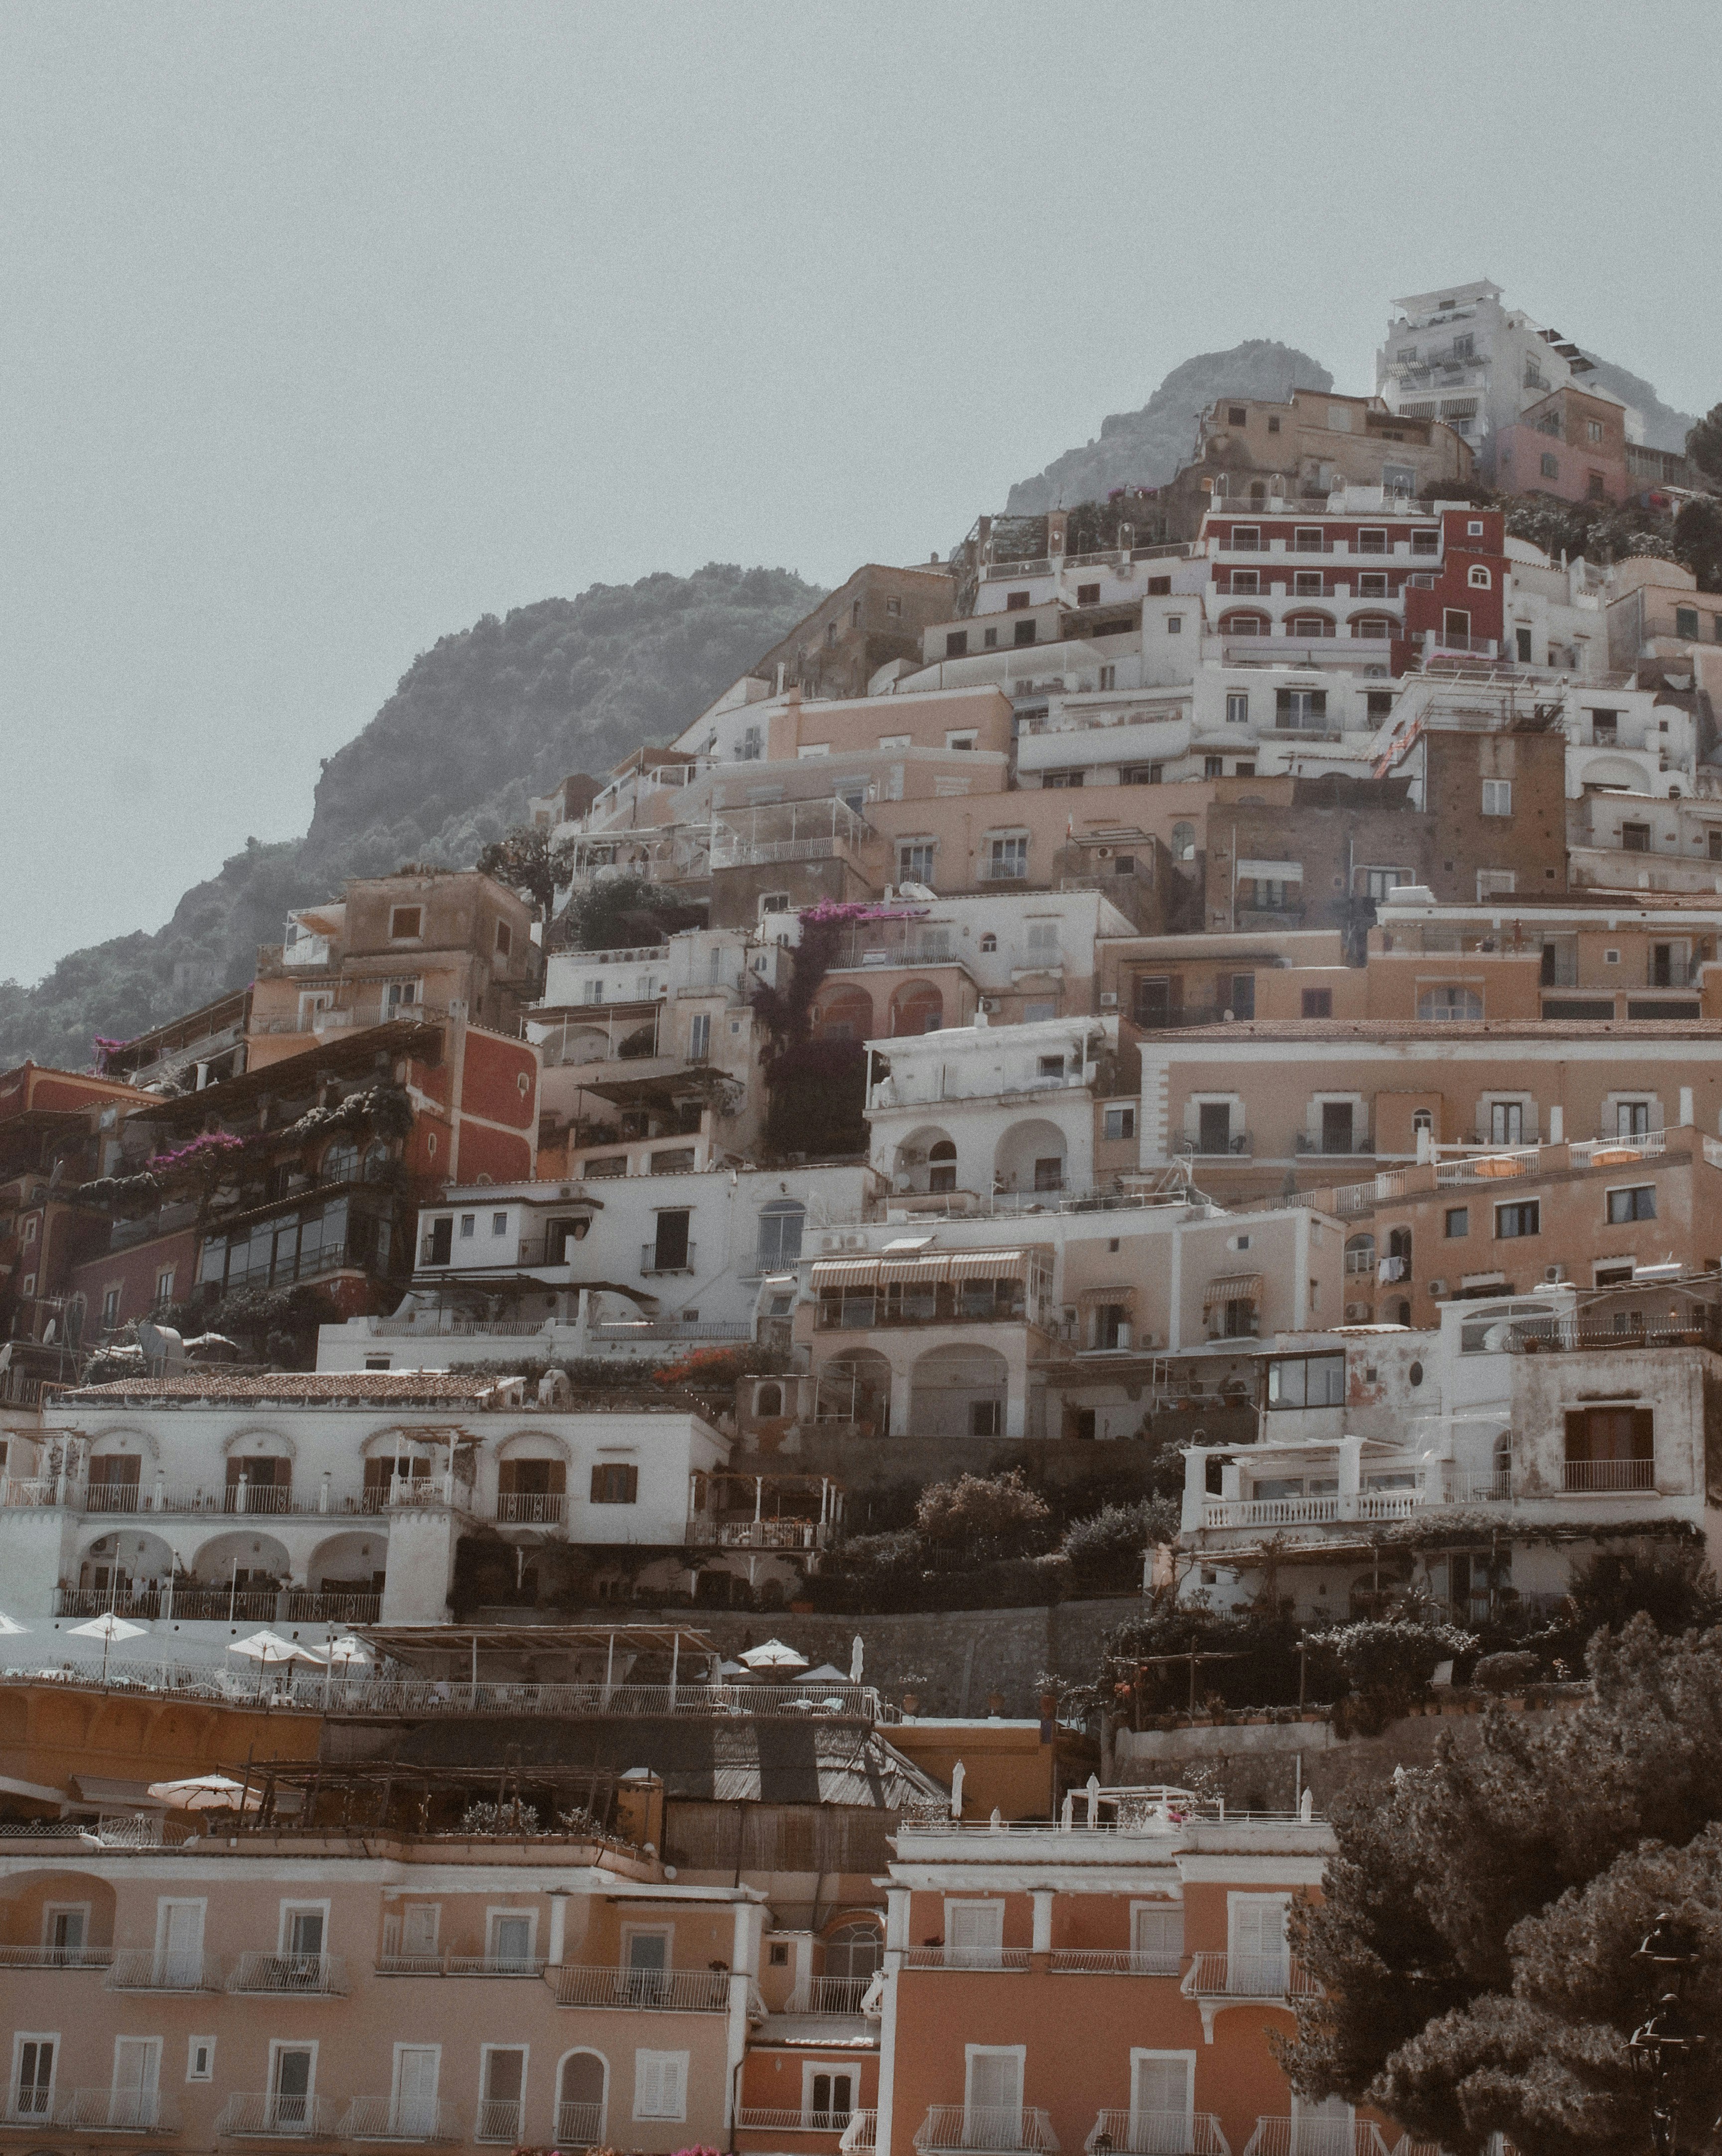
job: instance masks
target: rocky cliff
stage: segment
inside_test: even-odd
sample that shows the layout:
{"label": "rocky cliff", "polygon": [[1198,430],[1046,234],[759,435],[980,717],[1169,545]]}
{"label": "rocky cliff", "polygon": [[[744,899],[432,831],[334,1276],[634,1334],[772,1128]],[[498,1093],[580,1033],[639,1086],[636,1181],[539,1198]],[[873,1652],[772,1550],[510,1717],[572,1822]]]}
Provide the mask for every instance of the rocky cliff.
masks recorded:
{"label": "rocky cliff", "polygon": [[808,612],[823,594],[788,571],[712,564],[687,578],[656,574],[630,586],[594,586],[574,599],[547,598],[445,637],[413,661],[393,694],[358,736],[323,766],[310,829],[301,839],[266,845],[249,839],[215,876],[188,890],[167,925],[73,952],[34,987],[0,982],[0,1070],[25,1058],[81,1070],[89,1064],[94,1034],[126,1039],[251,978],[258,942],[278,941],[288,908],[337,895],[346,876],[388,872],[408,860],[468,866],[482,844],[522,817],[528,795],[545,793],[569,772],[603,773],[640,742],[668,739]]}
{"label": "rocky cliff", "polygon": [[1251,340],[1226,351],[1198,355],[1171,370],[1143,408],[1104,419],[1098,438],[1057,458],[1040,474],[1010,488],[1006,513],[1031,513],[1103,498],[1111,488],[1128,484],[1157,485],[1169,480],[1193,454],[1197,416],[1218,398],[1229,395],[1282,400],[1293,386],[1325,391],[1334,386],[1332,375],[1309,355],[1272,340]]}

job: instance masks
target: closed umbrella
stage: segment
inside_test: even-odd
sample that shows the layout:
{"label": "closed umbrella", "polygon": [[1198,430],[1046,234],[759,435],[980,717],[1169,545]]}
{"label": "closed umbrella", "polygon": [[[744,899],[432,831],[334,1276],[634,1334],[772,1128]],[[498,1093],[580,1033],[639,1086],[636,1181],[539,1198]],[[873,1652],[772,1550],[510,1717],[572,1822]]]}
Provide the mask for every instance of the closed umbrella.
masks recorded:
{"label": "closed umbrella", "polygon": [[177,1810],[237,1810],[253,1811],[261,1809],[261,1794],[219,1773],[150,1784],[147,1794]]}
{"label": "closed umbrella", "polygon": [[861,1682],[864,1663],[864,1641],[862,1636],[858,1634],[853,1636],[850,1675],[850,1681],[858,1683]]}
{"label": "closed umbrella", "polygon": [[102,1676],[104,1682],[110,1650],[113,1641],[144,1635],[149,1629],[117,1616],[111,1610],[96,1618],[69,1629],[71,1635],[100,1638],[103,1642]]}

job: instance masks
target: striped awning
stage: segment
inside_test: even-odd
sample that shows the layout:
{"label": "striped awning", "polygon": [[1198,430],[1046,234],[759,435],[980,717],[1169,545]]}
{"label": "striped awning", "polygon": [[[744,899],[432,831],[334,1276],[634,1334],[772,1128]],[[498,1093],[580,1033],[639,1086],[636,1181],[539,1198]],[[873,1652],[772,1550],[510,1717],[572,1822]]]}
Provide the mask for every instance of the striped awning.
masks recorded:
{"label": "striped awning", "polygon": [[880,1261],[875,1257],[857,1260],[817,1260],[812,1269],[812,1284],[815,1291],[825,1288],[876,1284],[879,1276]]}
{"label": "striped awning", "polygon": [[951,1260],[948,1255],[924,1255],[882,1259],[877,1268],[880,1283],[928,1286],[940,1284],[948,1279]]}
{"label": "striped awning", "polygon": [[953,1281],[1020,1278],[1025,1276],[1031,1254],[1023,1249],[956,1254],[950,1260],[950,1277]]}
{"label": "striped awning", "polygon": [[1090,1307],[1099,1306],[1128,1306],[1133,1301],[1136,1291],[1133,1284],[1123,1283],[1087,1287],[1078,1291],[1076,1299],[1079,1306]]}
{"label": "striped awning", "polygon": [[1259,1273],[1220,1276],[1210,1281],[1204,1291],[1202,1307],[1205,1310],[1222,1302],[1261,1299],[1263,1276]]}

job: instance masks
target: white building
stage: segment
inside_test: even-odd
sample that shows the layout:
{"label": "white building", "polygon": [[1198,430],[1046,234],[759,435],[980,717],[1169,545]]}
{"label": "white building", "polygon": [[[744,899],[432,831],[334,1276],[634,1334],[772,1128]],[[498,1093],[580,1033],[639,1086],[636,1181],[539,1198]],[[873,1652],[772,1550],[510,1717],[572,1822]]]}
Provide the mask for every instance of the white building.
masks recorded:
{"label": "white building", "polygon": [[[447,1619],[458,1544],[475,1533],[517,1545],[521,1568],[547,1543],[583,1546],[602,1594],[606,1552],[661,1552],[655,1574],[664,1587],[688,1590],[702,1563],[712,1475],[727,1464],[730,1442],[686,1406],[643,1388],[571,1404],[565,1381],[543,1405],[530,1387],[429,1372],[249,1375],[209,1371],[190,1376],[130,1379],[63,1395],[43,1412],[36,1460],[10,1460],[0,1488],[0,1563],[8,1613],[31,1629],[33,1653],[88,1660],[102,1645],[71,1630],[107,1609],[146,1628],[127,1653],[159,1660],[220,1661],[232,1640],[264,1624],[312,1645],[351,1622],[437,1623]],[[640,1572],[637,1561],[609,1568],[619,1582]]]}

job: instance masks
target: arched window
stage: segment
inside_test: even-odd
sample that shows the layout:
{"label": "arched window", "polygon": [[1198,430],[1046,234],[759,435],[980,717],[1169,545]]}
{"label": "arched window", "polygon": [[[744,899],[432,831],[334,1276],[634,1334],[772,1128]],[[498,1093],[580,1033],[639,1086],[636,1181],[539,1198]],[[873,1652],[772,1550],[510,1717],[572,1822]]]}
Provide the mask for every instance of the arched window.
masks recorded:
{"label": "arched window", "polygon": [[982,952],[996,952],[998,947],[997,937],[994,934],[988,933],[982,936],[979,944],[979,948]]}
{"label": "arched window", "polygon": [[954,1191],[956,1188],[956,1168],[957,1150],[954,1142],[943,1139],[934,1142],[929,1149],[928,1189],[932,1192]]}
{"label": "arched window", "polygon": [[825,1975],[830,1979],[851,1981],[864,1989],[878,1970],[882,1958],[882,1938],[876,1926],[866,1922],[843,1925],[830,1935],[825,1942]]}
{"label": "arched window", "polygon": [[763,1383],[757,1387],[754,1406],[756,1417],[761,1419],[778,1418],[783,1414],[783,1388],[776,1382]]}
{"label": "arched window", "polygon": [[1264,503],[1267,499],[1267,490],[1265,483],[1258,480],[1251,482],[1249,492],[1250,500],[1252,504]]}
{"label": "arched window", "polygon": [[1488,589],[1492,588],[1492,577],[1490,570],[1486,567],[1480,565],[1473,565],[1468,572],[1468,586],[1472,588]]}
{"label": "arched window", "polygon": [[389,1173],[393,1158],[390,1147],[386,1142],[378,1141],[373,1143],[365,1152],[362,1169],[363,1179],[368,1182],[378,1182],[386,1179]]}
{"label": "arched window", "polygon": [[779,1199],[762,1208],[758,1223],[758,1260],[760,1273],[781,1271],[796,1264],[800,1255],[806,1208],[798,1200]]}
{"label": "arched window", "polygon": [[1414,1112],[1412,1122],[1413,1133],[1427,1130],[1432,1134],[1434,1125],[1433,1112],[1426,1108],[1420,1108]]}
{"label": "arched window", "polygon": [[1348,1275],[1374,1277],[1376,1261],[1376,1245],[1373,1235],[1365,1233],[1351,1235],[1344,1245],[1344,1270]]}
{"label": "arched window", "polygon": [[892,999],[891,1033],[895,1036],[912,1036],[943,1029],[943,997],[937,986],[925,981],[906,984]]}
{"label": "arched window", "polygon": [[1458,984],[1425,988],[1419,996],[1418,1014],[1419,1020],[1458,1021],[1481,1019],[1483,1014],[1483,998],[1475,990]]}
{"label": "arched window", "polygon": [[1269,633],[1270,624],[1267,619],[1261,614],[1249,612],[1227,613],[1222,617],[1220,626],[1222,636],[1231,638],[1264,635]]}
{"label": "arched window", "polygon": [[343,1183],[355,1180],[357,1173],[359,1157],[357,1146],[347,1137],[337,1137],[325,1151],[321,1165],[321,1180],[328,1183]]}
{"label": "arched window", "polygon": [[558,2076],[556,2139],[559,2145],[573,2147],[600,2145],[604,2138],[608,2066],[603,2056],[589,2051],[576,2051],[563,2059]]}
{"label": "arched window", "polygon": [[1195,825],[1185,820],[1174,824],[1171,834],[1170,848],[1175,860],[1180,862],[1194,861],[1195,850]]}

